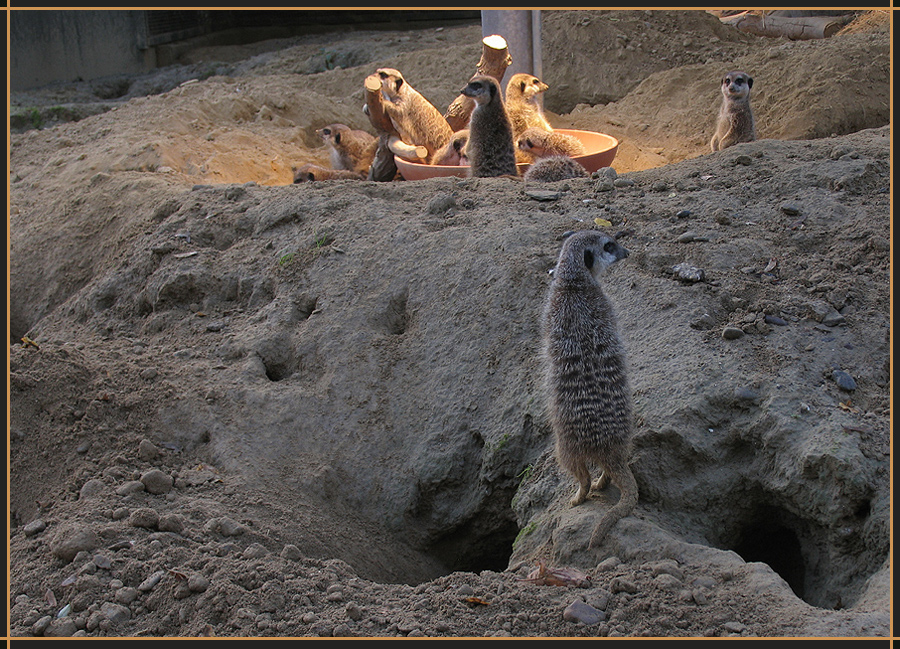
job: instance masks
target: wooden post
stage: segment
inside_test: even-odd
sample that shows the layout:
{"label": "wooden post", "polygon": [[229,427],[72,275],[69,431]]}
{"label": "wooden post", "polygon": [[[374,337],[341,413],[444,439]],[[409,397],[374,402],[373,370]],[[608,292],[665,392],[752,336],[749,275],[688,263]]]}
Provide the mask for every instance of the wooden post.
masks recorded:
{"label": "wooden post", "polygon": [[[476,67],[476,75],[486,75],[495,78],[499,84],[512,61],[509,54],[506,40],[502,36],[494,34],[486,37],[482,40],[483,46],[481,58]],[[466,128],[475,104],[474,100],[464,95],[460,94],[450,105],[444,116],[454,132]]]}
{"label": "wooden post", "polygon": [[366,104],[364,109],[371,123],[378,133],[379,139],[375,157],[370,167],[368,180],[389,181],[395,178],[397,170],[393,157],[395,155],[414,161],[426,158],[428,154],[427,147],[407,144],[401,140],[389,117],[383,110],[381,90],[381,78],[376,74],[371,74],[365,80],[364,85],[366,92]]}

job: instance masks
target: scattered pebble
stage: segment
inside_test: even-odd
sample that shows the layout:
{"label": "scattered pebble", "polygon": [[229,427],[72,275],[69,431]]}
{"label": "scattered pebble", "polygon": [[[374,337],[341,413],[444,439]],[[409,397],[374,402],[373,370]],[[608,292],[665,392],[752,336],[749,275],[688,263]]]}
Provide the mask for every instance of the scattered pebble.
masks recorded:
{"label": "scattered pebble", "polygon": [[792,215],[790,216],[796,215],[800,213],[800,208],[793,204],[787,203],[780,206],[781,211],[787,215]]}
{"label": "scattered pebble", "polygon": [[675,218],[686,218],[690,217],[692,213],[691,212],[690,210],[685,209],[677,212],[675,216],[677,217]]}
{"label": "scattered pebble", "polygon": [[168,493],[172,488],[175,480],[169,475],[158,469],[151,469],[142,475],[140,479],[149,493],[159,495]]}
{"label": "scattered pebble", "polygon": [[729,326],[724,328],[722,334],[722,338],[726,340],[735,340],[740,338],[744,335],[744,331],[740,328],[734,327]]}
{"label": "scattered pebble", "polygon": [[23,527],[23,531],[26,536],[33,536],[45,530],[46,528],[46,523],[41,519],[35,519],[27,524]]}
{"label": "scattered pebble", "polygon": [[146,439],[143,439],[139,444],[138,455],[141,460],[149,462],[157,458],[159,454],[159,451],[153,443]]}
{"label": "scattered pebble", "polygon": [[850,374],[841,370],[834,370],[832,373],[832,378],[841,390],[850,392],[855,391],[857,387],[857,384]]}
{"label": "scattered pebble", "polygon": [[595,625],[606,619],[605,614],[579,599],[574,601],[564,610],[563,617],[566,621],[588,625]]}
{"label": "scattered pebble", "polygon": [[147,592],[151,590],[158,584],[165,573],[164,571],[156,571],[148,577],[138,585],[137,589],[142,592]]}
{"label": "scattered pebble", "polygon": [[135,527],[154,529],[158,526],[159,520],[159,515],[154,509],[143,507],[132,512],[129,518],[129,523]]}
{"label": "scattered pebble", "polygon": [[79,492],[79,499],[84,499],[96,497],[103,493],[106,489],[106,485],[102,480],[96,479],[90,479],[83,485]]}
{"label": "scattered pebble", "polygon": [[51,553],[56,557],[66,562],[71,562],[79,552],[85,551],[89,552],[98,546],[100,542],[98,535],[90,528],[78,526],[67,526],[59,529],[50,546]]}
{"label": "scattered pebble", "polygon": [[777,316],[766,314],[764,320],[766,323],[778,326],[785,326],[789,323],[785,320]]}
{"label": "scattered pebble", "polygon": [[527,197],[540,201],[554,201],[560,199],[561,193],[557,191],[545,190],[526,190],[525,193]]}
{"label": "scattered pebble", "polygon": [[281,554],[282,558],[296,561],[302,559],[303,555],[299,548],[295,545],[291,544],[286,544],[282,550]]}
{"label": "scattered pebble", "polygon": [[686,263],[680,263],[672,268],[672,270],[680,280],[691,283],[702,282],[705,278],[705,273],[703,269],[697,268]]}

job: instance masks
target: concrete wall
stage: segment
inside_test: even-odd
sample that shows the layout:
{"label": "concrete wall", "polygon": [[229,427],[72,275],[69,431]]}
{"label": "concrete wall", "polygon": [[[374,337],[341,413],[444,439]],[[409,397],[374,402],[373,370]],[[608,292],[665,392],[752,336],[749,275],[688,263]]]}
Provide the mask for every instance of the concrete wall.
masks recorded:
{"label": "concrete wall", "polygon": [[85,80],[109,75],[143,73],[152,70],[156,63],[153,49],[148,49],[145,12],[137,10],[24,10],[10,9],[10,90],[23,90],[56,81]]}

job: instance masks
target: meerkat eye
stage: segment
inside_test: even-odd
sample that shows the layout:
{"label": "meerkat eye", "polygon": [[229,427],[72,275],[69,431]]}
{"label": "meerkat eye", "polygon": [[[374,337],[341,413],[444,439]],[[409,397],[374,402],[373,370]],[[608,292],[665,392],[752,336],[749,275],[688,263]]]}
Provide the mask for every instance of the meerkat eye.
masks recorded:
{"label": "meerkat eye", "polygon": [[594,256],[593,252],[589,250],[584,250],[584,262],[587,269],[592,269],[594,262]]}

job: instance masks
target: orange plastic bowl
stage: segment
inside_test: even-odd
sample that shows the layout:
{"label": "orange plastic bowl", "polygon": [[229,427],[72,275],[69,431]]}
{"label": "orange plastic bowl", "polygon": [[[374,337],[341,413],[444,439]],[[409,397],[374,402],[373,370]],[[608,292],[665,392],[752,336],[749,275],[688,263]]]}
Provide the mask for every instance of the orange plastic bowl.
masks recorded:
{"label": "orange plastic bowl", "polygon": [[[578,162],[590,173],[604,167],[610,166],[616,154],[619,143],[617,139],[609,135],[597,132],[571,129],[555,129],[556,132],[573,136],[579,139],[585,147],[586,153],[572,158]],[[428,165],[418,162],[412,162],[395,155],[394,159],[398,169],[405,180],[420,180],[437,177],[455,176],[464,178],[468,176],[469,166]],[[517,166],[520,175],[531,165],[520,162]]]}

